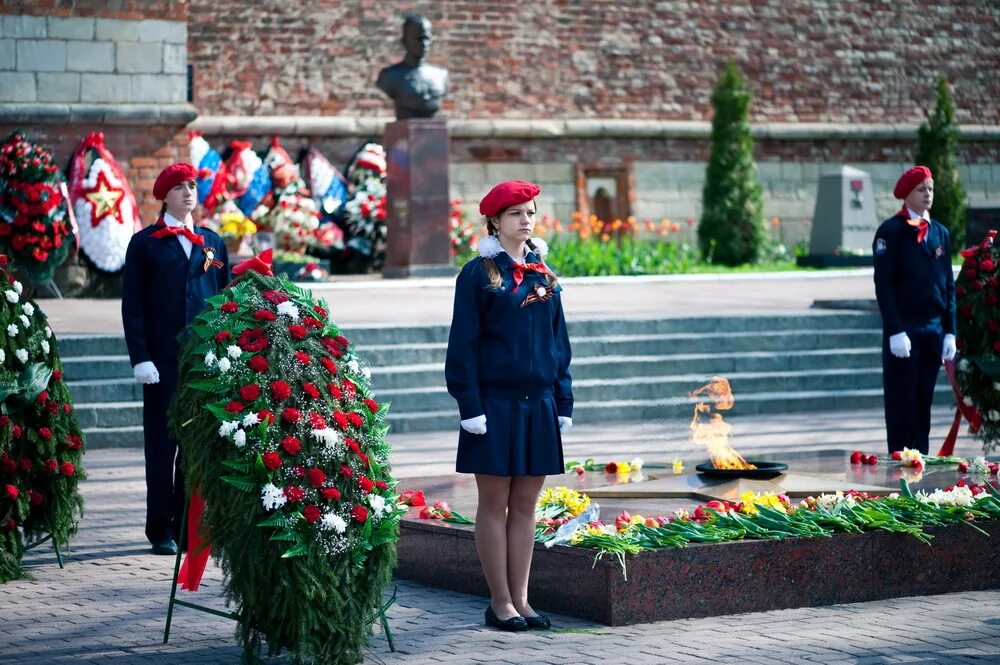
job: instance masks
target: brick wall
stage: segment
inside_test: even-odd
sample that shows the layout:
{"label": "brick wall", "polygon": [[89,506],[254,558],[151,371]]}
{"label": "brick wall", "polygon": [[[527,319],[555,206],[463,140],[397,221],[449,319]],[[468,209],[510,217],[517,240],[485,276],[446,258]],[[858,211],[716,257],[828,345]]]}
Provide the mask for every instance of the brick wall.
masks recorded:
{"label": "brick wall", "polygon": [[400,59],[401,16],[404,11],[421,10],[434,24],[435,40],[428,59],[449,69],[452,90],[445,100],[444,113],[452,117],[578,117],[700,119],[711,117],[710,96],[721,64],[730,56],[745,70],[756,98],[751,111],[754,121],[918,122],[933,99],[932,89],[939,72],[953,81],[960,121],[1000,125],[1000,38],[1000,3],[990,0],[816,2],[812,0],[690,1],[540,0],[502,5],[470,0],[318,0],[306,3],[252,4],[237,0],[191,0],[189,4],[189,60],[194,66],[195,102],[202,114],[389,115],[392,107],[373,84],[379,69]]}

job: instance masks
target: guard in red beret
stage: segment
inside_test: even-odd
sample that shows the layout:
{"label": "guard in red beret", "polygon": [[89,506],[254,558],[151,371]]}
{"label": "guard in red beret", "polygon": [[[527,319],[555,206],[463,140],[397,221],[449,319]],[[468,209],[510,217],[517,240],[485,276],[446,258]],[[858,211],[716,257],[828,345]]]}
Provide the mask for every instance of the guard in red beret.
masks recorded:
{"label": "guard in red beret", "polygon": [[571,353],[557,277],[543,261],[548,247],[541,239],[532,239],[540,187],[531,183],[510,180],[494,187],[479,204],[489,234],[479,241],[479,255],[464,266],[457,279],[445,371],[449,393],[457,400],[461,420],[456,471],[475,474],[479,497],[476,521],[476,545],[492,598],[484,618],[488,626],[511,631],[550,627],[549,619],[534,612],[528,603],[527,590],[534,536],[534,507],[546,475],[564,473],[561,435],[572,426],[573,394],[569,369]]}
{"label": "guard in red beret", "polygon": [[951,241],[947,228],[930,217],[934,186],[931,170],[924,166],[915,166],[904,172],[893,190],[894,197],[903,201],[901,209],[878,228],[873,245],[875,291],[883,323],[882,361],[885,414],[889,452],[910,448],[929,453],[930,412],[938,373],[943,361],[952,360],[956,352],[956,310]]}
{"label": "guard in red beret", "polygon": [[127,250],[123,279],[122,316],[126,341],[135,379],[143,385],[143,416],[147,506],[145,532],[155,554],[176,554],[185,495],[178,445],[169,432],[167,413],[178,379],[177,358],[179,351],[177,336],[204,307],[206,299],[219,292],[230,280],[228,254],[222,239],[211,230],[194,225],[191,214],[197,203],[196,181],[198,172],[190,163],[176,163],[164,169],[154,182],[153,195],[163,203],[158,220],[133,236]]}

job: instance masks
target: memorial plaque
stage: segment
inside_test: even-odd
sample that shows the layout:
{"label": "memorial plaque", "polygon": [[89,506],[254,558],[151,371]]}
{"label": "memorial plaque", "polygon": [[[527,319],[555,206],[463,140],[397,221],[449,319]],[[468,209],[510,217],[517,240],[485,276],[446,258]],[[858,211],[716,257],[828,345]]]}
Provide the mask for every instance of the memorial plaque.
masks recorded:
{"label": "memorial plaque", "polygon": [[871,265],[871,247],[875,232],[879,226],[870,173],[847,166],[841,166],[835,170],[824,173],[819,182],[810,240],[809,255],[800,259],[799,264],[804,266],[823,267],[858,265]]}

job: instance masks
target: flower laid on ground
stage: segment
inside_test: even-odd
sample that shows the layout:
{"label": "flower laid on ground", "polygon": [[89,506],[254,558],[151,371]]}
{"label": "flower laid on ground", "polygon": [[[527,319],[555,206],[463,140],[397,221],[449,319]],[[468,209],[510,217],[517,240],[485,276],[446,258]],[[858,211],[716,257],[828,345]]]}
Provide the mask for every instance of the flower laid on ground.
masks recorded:
{"label": "flower laid on ground", "polygon": [[578,473],[585,471],[596,471],[600,470],[607,474],[628,474],[634,471],[639,471],[642,469],[644,462],[640,457],[635,457],[630,461],[618,460],[620,461],[613,460],[602,463],[598,462],[593,458],[587,458],[583,463],[576,461],[569,461],[564,464],[567,472],[574,471]]}
{"label": "flower laid on ground", "polygon": [[901,465],[905,467],[915,468],[921,470],[926,466],[924,460],[923,455],[917,450],[908,448],[904,448],[900,456]]}
{"label": "flower laid on ground", "polygon": [[421,507],[426,505],[426,500],[422,490],[406,490],[399,495],[399,502],[404,505],[416,507]]}
{"label": "flower laid on ground", "polygon": [[854,450],[850,456],[850,463],[853,465],[875,465],[879,462],[876,454],[866,454],[862,451]]}
{"label": "flower laid on ground", "polygon": [[429,520],[440,520],[450,523],[472,525],[474,521],[463,514],[452,509],[447,502],[443,500],[438,500],[431,506],[424,505],[418,515],[420,519]]}
{"label": "flower laid on ground", "polygon": [[960,463],[958,471],[962,472],[966,471],[971,474],[976,475],[997,475],[1000,465],[986,460],[985,457],[980,456],[973,459],[972,463],[966,463],[964,469]]}

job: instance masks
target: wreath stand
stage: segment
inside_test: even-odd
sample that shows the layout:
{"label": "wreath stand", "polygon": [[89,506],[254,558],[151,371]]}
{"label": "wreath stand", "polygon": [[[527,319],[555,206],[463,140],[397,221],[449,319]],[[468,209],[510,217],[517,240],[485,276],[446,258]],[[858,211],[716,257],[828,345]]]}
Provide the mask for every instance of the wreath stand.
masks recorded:
{"label": "wreath stand", "polygon": [[24,546],[23,551],[28,551],[50,540],[52,541],[58,564],[60,569],[64,568],[63,558],[58,544],[51,533],[48,534],[33,542]]}

